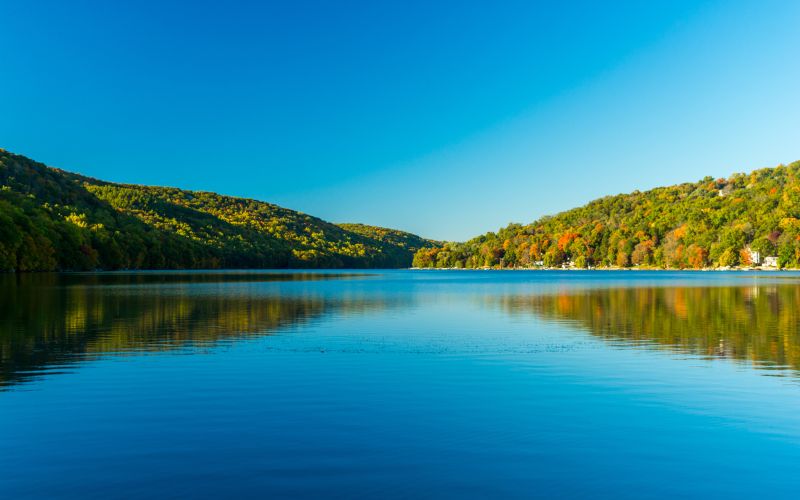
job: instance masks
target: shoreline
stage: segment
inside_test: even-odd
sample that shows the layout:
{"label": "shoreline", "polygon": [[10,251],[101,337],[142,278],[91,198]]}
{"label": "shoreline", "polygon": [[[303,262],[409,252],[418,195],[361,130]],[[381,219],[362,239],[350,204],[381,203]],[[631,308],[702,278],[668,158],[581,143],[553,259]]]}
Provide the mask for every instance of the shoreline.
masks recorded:
{"label": "shoreline", "polygon": [[616,268],[612,267],[590,268],[535,267],[525,268],[487,268],[427,267],[401,267],[399,268],[222,268],[140,269],[103,269],[81,270],[23,271],[12,270],[0,271],[0,275],[76,274],[106,273],[110,274],[139,273],[179,273],[192,272],[196,273],[245,272],[271,271],[276,272],[293,272],[300,271],[312,273],[327,272],[357,271],[361,272],[380,271],[470,271],[476,272],[497,271],[512,272],[516,271],[581,272],[590,272],[594,271],[607,272],[736,272],[768,272],[772,273],[787,272],[800,272],[800,268],[703,268],[699,269],[689,268],[680,269],[646,268],[641,267],[631,268]]}
{"label": "shoreline", "polygon": [[663,272],[795,272],[800,271],[800,268],[716,268],[686,269],[642,268],[611,268],[607,267],[599,268],[563,268],[543,267],[521,268],[467,268],[445,267],[432,267],[426,268],[412,267],[407,270],[427,270],[450,271],[560,271],[581,272],[596,271],[609,272],[613,271],[638,272],[654,271]]}

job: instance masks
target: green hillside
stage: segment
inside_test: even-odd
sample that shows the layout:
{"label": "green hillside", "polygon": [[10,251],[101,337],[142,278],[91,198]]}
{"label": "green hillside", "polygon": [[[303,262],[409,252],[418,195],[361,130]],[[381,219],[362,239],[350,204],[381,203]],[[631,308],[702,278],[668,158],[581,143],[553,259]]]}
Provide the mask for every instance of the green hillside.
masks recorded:
{"label": "green hillside", "polygon": [[414,252],[426,242],[413,234],[406,237],[376,237],[387,230],[362,226],[356,231],[304,214],[261,201],[179,189],[110,183],[51,168],[22,156],[0,150],[0,270],[32,271],[49,270],[227,268],[385,268],[408,267]]}
{"label": "green hillside", "polygon": [[800,267],[800,161],[787,166],[757,170],[749,174],[735,174],[727,179],[705,177],[702,181],[601,198],[582,207],[544,218],[527,225],[511,224],[495,233],[491,232],[462,243],[449,243],[417,252],[413,261],[416,267],[496,268],[537,267],[615,267],[666,268],[751,267],[768,256],[775,256],[779,267]]}
{"label": "green hillside", "polygon": [[338,226],[348,231],[395,246],[411,250],[415,252],[423,248],[431,247],[442,243],[423,238],[414,234],[398,230],[356,223],[340,223]]}

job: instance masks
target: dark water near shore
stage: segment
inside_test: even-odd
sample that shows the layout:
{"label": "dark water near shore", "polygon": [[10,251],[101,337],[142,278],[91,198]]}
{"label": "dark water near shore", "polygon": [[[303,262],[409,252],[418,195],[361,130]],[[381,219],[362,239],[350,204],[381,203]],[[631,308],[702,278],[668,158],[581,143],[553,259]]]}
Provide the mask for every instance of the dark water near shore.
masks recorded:
{"label": "dark water near shore", "polygon": [[797,498],[800,477],[800,273],[327,271],[295,272],[121,273],[0,276],[0,498],[217,497],[393,497]]}

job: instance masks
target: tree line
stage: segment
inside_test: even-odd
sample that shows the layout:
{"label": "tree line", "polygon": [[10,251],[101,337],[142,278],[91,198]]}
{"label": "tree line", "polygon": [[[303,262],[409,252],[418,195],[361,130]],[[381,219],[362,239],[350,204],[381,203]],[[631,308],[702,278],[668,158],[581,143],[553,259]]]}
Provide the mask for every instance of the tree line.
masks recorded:
{"label": "tree line", "polygon": [[0,150],[0,271],[36,271],[117,269],[304,268],[388,268],[409,267],[415,250],[432,243],[409,233],[368,226],[335,225],[318,218],[261,201],[179,189],[110,183],[48,167],[23,156]]}
{"label": "tree line", "polygon": [[451,242],[420,250],[414,255],[413,266],[423,268],[529,268],[542,267],[692,269],[755,266],[765,257],[774,255],[780,268],[800,268],[800,161],[791,164],[715,179],[708,177],[696,182],[601,198],[583,206],[526,225],[512,224],[496,232],[490,232],[462,243]]}

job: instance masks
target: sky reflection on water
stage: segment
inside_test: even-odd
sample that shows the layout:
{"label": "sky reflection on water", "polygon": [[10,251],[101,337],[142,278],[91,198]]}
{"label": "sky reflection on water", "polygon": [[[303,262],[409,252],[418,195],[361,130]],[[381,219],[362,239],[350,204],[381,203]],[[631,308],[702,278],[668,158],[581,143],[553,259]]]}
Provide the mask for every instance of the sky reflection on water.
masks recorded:
{"label": "sky reflection on water", "polygon": [[427,496],[545,495],[629,497],[676,495],[746,497],[764,491],[787,498],[800,482],[793,473],[800,464],[800,411],[797,372],[800,367],[800,287],[794,274],[688,273],[510,273],[394,271],[375,273],[167,273],[4,276],[0,295],[0,422],[6,439],[0,439],[0,487],[19,496],[103,496],[121,486],[132,493],[211,496],[227,492],[244,495]]}

